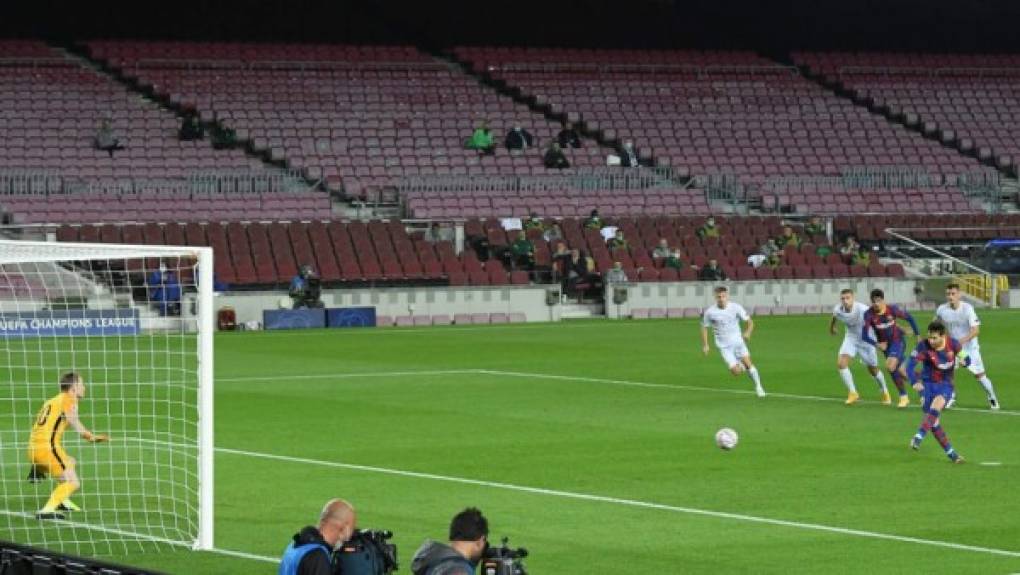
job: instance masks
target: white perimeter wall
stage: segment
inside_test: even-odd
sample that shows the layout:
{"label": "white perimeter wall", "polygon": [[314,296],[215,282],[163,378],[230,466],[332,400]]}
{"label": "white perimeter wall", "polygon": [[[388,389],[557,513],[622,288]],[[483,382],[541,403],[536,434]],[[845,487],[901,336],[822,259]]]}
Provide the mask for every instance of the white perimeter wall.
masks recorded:
{"label": "white perimeter wall", "polygon": [[[529,322],[559,321],[560,306],[547,306],[546,301],[547,288],[543,286],[516,287],[438,288],[391,288],[336,290],[323,290],[322,300],[326,307],[375,307],[377,315],[390,316],[427,315],[453,315],[459,313],[524,313]],[[278,309],[282,298],[288,299],[285,291],[275,292],[246,292],[224,293],[215,298],[216,310],[228,304],[236,309],[238,323],[253,320],[262,321],[262,312],[266,309]]]}
{"label": "white perimeter wall", "polygon": [[[378,315],[396,316],[471,313],[524,313],[529,322],[560,321],[561,305],[546,305],[547,291],[559,286],[452,288],[448,287],[324,290],[322,297],[325,307],[375,307]],[[819,305],[826,310],[837,303],[840,290],[850,286],[865,301],[870,290],[876,287],[884,289],[888,301],[905,304],[917,301],[914,291],[917,281],[904,279],[870,278],[855,280],[801,280],[758,282],[729,282],[731,297],[749,308],[760,306]],[[685,282],[681,283],[649,283],[628,285],[628,302],[619,306],[613,304],[610,296],[606,306],[607,316],[613,318],[629,317],[633,308],[703,308],[713,302],[712,290],[716,284],[709,282]],[[239,322],[261,320],[264,309],[278,309],[285,292],[274,292],[240,292],[219,294],[215,299],[215,309],[228,305],[234,307]]]}
{"label": "white perimeter wall", "polygon": [[872,278],[844,279],[835,280],[783,280],[716,283],[710,282],[660,283],[629,284],[627,302],[618,306],[613,303],[611,290],[607,295],[606,310],[608,317],[614,318],[629,317],[633,308],[703,308],[715,302],[713,290],[716,285],[727,285],[732,301],[737,301],[750,311],[757,306],[769,307],[798,305],[805,306],[821,306],[826,314],[839,300],[839,294],[842,289],[849,288],[854,290],[859,300],[867,302],[869,292],[876,287],[883,290],[888,302],[902,304],[908,304],[918,300],[914,292],[917,282],[909,279]]}

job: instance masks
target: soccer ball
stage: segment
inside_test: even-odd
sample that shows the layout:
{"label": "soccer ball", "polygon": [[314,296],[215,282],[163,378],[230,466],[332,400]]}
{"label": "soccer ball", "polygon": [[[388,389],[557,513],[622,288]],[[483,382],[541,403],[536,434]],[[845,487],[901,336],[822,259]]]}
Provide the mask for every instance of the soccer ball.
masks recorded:
{"label": "soccer ball", "polygon": [[738,440],[738,436],[737,432],[729,428],[723,428],[718,430],[715,436],[715,440],[718,447],[724,450],[730,450],[736,447]]}

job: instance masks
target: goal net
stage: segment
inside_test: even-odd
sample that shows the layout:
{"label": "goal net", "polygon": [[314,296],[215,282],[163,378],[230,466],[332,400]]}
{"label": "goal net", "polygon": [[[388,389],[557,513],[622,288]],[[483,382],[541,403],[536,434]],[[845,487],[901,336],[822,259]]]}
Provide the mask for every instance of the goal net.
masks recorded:
{"label": "goal net", "polygon": [[[171,545],[212,548],[212,254],[211,249],[44,242],[0,241],[0,498],[0,539],[84,555],[114,555]],[[80,421],[88,430],[109,435],[110,442],[90,443],[67,425],[61,448],[53,449],[53,436],[38,419],[45,402],[60,394],[59,377],[70,370],[80,374],[86,386],[77,408]],[[61,511],[62,518],[36,518],[61,478],[48,476],[30,481],[34,466],[29,451],[38,455],[40,436],[51,435],[46,444],[66,467],[73,466],[81,487],[69,497],[81,510]],[[34,426],[43,430],[31,438]]]}

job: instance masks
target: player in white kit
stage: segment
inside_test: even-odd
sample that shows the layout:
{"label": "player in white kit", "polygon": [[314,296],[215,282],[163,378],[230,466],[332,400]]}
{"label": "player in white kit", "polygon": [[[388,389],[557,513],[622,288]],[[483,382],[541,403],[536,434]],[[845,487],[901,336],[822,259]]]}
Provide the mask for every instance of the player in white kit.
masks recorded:
{"label": "player in white kit", "polygon": [[[758,371],[752,362],[746,343],[753,333],[754,323],[747,311],[738,303],[729,301],[728,289],[724,285],[714,289],[716,304],[707,308],[703,314],[701,332],[702,350],[705,355],[709,354],[708,327],[713,329],[715,344],[731,373],[736,377],[745,371],[753,382],[758,396],[765,397],[765,391],[761,384]],[[742,333],[740,321],[746,322],[746,328]]]}
{"label": "player in white kit", "polygon": [[[951,283],[946,286],[946,295],[947,303],[940,305],[936,311],[936,318],[940,320],[947,326],[950,337],[959,341],[964,351],[971,360],[968,369],[984,388],[991,410],[999,410],[999,405],[992,382],[986,375],[981,356],[979,343],[977,338],[980,331],[980,322],[971,304],[961,301],[961,291],[959,285],[955,283]],[[955,393],[945,407],[951,407],[955,402]]]}
{"label": "player in white kit", "polygon": [[852,373],[849,367],[850,361],[857,356],[866,366],[868,371],[878,384],[881,395],[881,403],[888,405],[892,403],[883,374],[880,369],[876,348],[862,341],[861,336],[864,323],[863,316],[870,307],[860,302],[856,302],[853,290],[844,288],[840,294],[840,303],[834,307],[829,329],[831,335],[837,335],[837,323],[842,322],[845,326],[845,334],[837,358],[837,367],[841,378],[848,391],[846,405],[851,405],[857,402],[860,397],[855,386]]}

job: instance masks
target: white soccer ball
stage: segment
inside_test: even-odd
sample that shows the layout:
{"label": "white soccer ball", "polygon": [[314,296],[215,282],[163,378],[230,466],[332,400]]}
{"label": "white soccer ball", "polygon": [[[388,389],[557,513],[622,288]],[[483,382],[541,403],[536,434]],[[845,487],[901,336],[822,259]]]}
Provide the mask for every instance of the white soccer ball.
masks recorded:
{"label": "white soccer ball", "polygon": [[730,428],[723,428],[718,430],[715,436],[715,440],[718,447],[724,450],[730,450],[736,447],[738,440],[738,435],[736,431]]}

